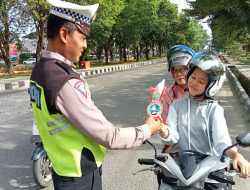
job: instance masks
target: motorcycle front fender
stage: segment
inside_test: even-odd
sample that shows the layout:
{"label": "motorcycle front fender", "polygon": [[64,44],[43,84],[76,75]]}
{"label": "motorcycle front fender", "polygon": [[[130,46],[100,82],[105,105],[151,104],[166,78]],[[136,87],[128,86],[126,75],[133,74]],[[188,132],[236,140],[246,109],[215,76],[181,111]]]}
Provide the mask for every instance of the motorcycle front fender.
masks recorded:
{"label": "motorcycle front fender", "polygon": [[38,146],[34,149],[33,154],[31,158],[31,160],[34,160],[32,161],[37,160],[39,159],[45,155],[46,155],[46,152],[43,146]]}
{"label": "motorcycle front fender", "polygon": [[160,190],[200,190],[200,189],[193,187],[184,186],[180,187],[176,187],[170,186],[170,185],[163,182],[161,182],[159,189]]}

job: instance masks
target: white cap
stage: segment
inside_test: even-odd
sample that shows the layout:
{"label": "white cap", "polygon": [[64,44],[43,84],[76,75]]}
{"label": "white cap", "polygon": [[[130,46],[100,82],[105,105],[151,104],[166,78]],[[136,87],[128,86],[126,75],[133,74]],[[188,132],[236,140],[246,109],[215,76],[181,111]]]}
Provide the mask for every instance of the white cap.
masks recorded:
{"label": "white cap", "polygon": [[73,22],[77,24],[78,29],[86,35],[89,35],[89,32],[90,26],[95,18],[96,12],[99,6],[99,4],[90,5],[86,6],[79,5],[68,2],[63,1],[59,0],[47,0],[48,3],[52,5],[52,8],[49,13],[65,19]]}

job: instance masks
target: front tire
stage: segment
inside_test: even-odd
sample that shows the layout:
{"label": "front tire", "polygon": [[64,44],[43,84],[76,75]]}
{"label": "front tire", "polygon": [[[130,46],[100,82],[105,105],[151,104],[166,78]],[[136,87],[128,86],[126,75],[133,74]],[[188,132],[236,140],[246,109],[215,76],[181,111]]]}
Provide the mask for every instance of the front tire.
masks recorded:
{"label": "front tire", "polygon": [[46,153],[45,155],[38,159],[33,161],[33,176],[36,183],[38,185],[43,188],[47,187],[52,179],[52,166],[51,162],[48,157]]}
{"label": "front tire", "polygon": [[[233,185],[229,184],[227,184],[228,190],[232,190],[233,189]],[[234,178],[232,176],[228,176],[227,179],[230,179],[228,180],[234,181]]]}

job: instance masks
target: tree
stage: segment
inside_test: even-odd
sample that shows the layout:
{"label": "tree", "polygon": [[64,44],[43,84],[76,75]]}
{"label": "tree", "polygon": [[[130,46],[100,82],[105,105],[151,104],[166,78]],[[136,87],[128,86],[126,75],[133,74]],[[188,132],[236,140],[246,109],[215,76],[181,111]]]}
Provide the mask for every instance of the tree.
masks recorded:
{"label": "tree", "polygon": [[179,20],[178,9],[176,4],[173,4],[168,1],[164,1],[164,0],[160,2],[160,3],[158,11],[158,15],[156,25],[157,30],[155,30],[156,36],[157,36],[156,40],[158,45],[159,53],[159,57],[161,57],[161,55],[162,51],[166,52],[165,49],[173,44],[177,43],[176,42],[174,39],[174,37],[177,31],[176,31],[179,24]]}
{"label": "tree", "polygon": [[36,33],[38,38],[37,44],[36,55],[36,60],[38,61],[40,57],[41,52],[44,46],[44,40],[46,24],[47,17],[49,13],[49,4],[45,1],[47,0],[38,0],[40,1],[34,0],[26,0],[28,1],[28,5],[27,10],[31,15],[33,24],[34,24]]}
{"label": "tree", "polygon": [[6,65],[6,70],[5,72],[9,74],[12,74],[13,71],[12,70],[9,55],[9,47],[11,36],[11,31],[12,33],[14,26],[15,28],[14,23],[11,23],[16,15],[15,11],[13,11],[13,7],[17,6],[18,2],[13,0],[11,1],[7,1],[4,0],[0,1],[0,20],[2,21],[0,24],[0,49],[2,56],[5,61]]}
{"label": "tree", "polygon": [[103,48],[105,52],[105,62],[107,65],[108,61],[108,52],[111,47],[113,44],[114,32],[113,28],[117,20],[118,15],[120,14],[124,7],[124,1],[122,0],[101,0],[97,1],[93,0],[92,0],[85,1],[89,4],[98,3],[100,4],[100,6],[98,10],[96,19],[93,24],[90,32],[89,45],[90,49],[95,47],[98,51],[99,53],[98,57],[100,58],[102,50]]}
{"label": "tree", "polygon": [[182,14],[180,17],[180,22],[178,28],[177,35],[182,36],[180,39],[179,43],[183,43],[197,50],[201,49],[204,44],[203,45],[204,38],[203,40],[204,35],[204,32],[202,27],[198,22],[196,19],[192,19],[187,16],[186,14]]}
{"label": "tree", "polygon": [[13,73],[12,68],[12,66],[9,57],[9,44],[15,42],[20,44],[20,39],[19,41],[20,34],[23,34],[27,29],[29,25],[27,21],[26,17],[23,16],[24,14],[25,7],[27,6],[27,2],[24,0],[11,0],[9,1],[5,0],[1,0],[0,3],[0,20],[3,22],[0,22],[0,50],[5,61],[6,73],[11,74]]}
{"label": "tree", "polygon": [[[207,17],[209,18],[209,20],[213,35],[213,44],[222,49],[228,50],[232,53],[233,48],[237,46],[248,51],[250,50],[250,5],[249,0],[240,0],[236,1],[230,0],[226,1],[220,0],[198,0],[194,1],[188,0],[188,1],[192,8],[189,12],[190,15],[200,19]],[[235,55],[241,56],[246,53],[244,51],[240,51],[240,55],[237,47],[235,50]]]}

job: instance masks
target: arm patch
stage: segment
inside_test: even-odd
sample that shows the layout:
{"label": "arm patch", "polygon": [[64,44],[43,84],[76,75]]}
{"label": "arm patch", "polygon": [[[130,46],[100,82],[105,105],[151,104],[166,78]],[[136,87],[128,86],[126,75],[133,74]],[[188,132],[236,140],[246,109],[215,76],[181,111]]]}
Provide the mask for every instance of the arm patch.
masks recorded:
{"label": "arm patch", "polygon": [[83,81],[77,81],[79,82],[75,83],[74,88],[76,89],[87,98],[87,90],[85,85]]}

